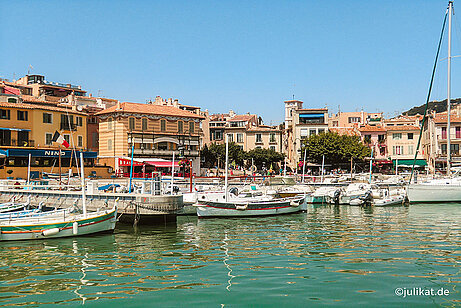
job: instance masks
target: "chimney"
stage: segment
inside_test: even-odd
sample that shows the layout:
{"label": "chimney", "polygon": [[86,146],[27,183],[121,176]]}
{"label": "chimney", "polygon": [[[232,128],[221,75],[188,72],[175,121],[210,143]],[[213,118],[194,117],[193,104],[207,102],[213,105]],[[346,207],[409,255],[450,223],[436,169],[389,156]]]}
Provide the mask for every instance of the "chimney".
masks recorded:
{"label": "chimney", "polygon": [[173,103],[174,108],[175,107],[179,107],[179,100],[177,99],[175,99]]}
{"label": "chimney", "polygon": [[158,105],[162,105],[162,98],[160,96],[156,96],[155,99],[155,104]]}
{"label": "chimney", "polygon": [[172,105],[172,98],[168,98],[167,101],[167,105]]}
{"label": "chimney", "polygon": [[89,93],[89,97],[92,98],[92,93]]}
{"label": "chimney", "polygon": [[117,105],[115,106],[117,106],[116,109],[117,111],[122,110],[122,109],[121,105],[119,101],[117,101]]}

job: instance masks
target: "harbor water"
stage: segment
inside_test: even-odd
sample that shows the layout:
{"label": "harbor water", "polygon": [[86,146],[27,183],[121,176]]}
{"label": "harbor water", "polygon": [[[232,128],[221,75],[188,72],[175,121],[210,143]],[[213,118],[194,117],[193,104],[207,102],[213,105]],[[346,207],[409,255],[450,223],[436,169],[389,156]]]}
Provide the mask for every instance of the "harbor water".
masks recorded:
{"label": "harbor water", "polygon": [[268,217],[224,219],[198,219],[194,217],[179,217],[176,225],[134,228],[128,225],[118,225],[114,234],[39,241],[0,242],[0,306],[75,306],[106,307],[110,305],[128,307],[191,307],[230,307],[253,306],[275,307],[326,306],[437,306],[448,307],[461,306],[461,204],[417,204],[406,207],[366,208],[346,206],[321,206],[309,209],[307,213]]}

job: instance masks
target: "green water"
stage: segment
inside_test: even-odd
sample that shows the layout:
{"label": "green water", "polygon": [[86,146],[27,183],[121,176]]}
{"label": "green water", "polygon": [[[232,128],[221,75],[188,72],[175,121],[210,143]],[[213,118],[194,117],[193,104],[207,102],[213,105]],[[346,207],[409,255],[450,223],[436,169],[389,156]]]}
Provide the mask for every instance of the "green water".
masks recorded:
{"label": "green water", "polygon": [[[119,225],[113,235],[26,242],[12,242],[0,243],[0,306],[43,306],[50,305],[114,307],[142,307],[165,306],[220,307],[263,306],[267,307],[334,306],[442,306],[449,307],[461,305],[461,205],[456,204],[440,205],[413,205],[406,207],[364,209],[348,206],[311,208],[308,212],[277,217],[199,220],[195,217],[179,217],[177,225],[163,227],[134,229],[130,226]],[[396,296],[395,288],[448,290],[449,295],[437,296]]]}

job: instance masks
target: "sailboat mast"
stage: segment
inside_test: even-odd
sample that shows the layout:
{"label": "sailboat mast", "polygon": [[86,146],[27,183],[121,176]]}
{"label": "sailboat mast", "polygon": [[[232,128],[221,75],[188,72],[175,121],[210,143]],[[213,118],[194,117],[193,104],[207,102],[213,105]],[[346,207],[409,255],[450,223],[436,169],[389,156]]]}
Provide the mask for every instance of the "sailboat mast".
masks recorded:
{"label": "sailboat mast", "polygon": [[228,165],[229,147],[228,134],[226,134],[225,137],[225,150],[226,154],[225,165],[225,200],[227,203],[228,199]]}
{"label": "sailboat mast", "polygon": [[450,120],[451,116],[451,103],[450,99],[451,93],[451,35],[452,17],[453,1],[449,1],[448,14],[448,54],[447,61],[448,65],[447,70],[448,71],[447,76],[447,175],[451,174],[450,173],[451,157],[451,142],[450,138],[451,136],[450,132],[451,128],[451,124]]}

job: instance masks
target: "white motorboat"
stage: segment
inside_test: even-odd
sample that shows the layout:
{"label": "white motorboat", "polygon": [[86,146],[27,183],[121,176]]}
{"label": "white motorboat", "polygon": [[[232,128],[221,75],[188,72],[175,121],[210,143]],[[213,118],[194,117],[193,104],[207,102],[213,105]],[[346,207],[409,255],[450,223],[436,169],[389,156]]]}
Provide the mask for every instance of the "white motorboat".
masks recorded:
{"label": "white motorboat", "polygon": [[405,197],[402,195],[398,195],[396,196],[392,196],[380,199],[375,200],[373,203],[374,206],[378,207],[393,206],[398,205],[402,205],[405,201]]}

